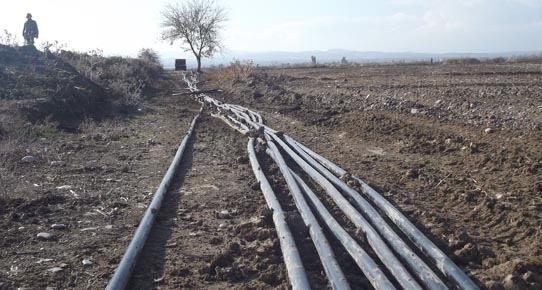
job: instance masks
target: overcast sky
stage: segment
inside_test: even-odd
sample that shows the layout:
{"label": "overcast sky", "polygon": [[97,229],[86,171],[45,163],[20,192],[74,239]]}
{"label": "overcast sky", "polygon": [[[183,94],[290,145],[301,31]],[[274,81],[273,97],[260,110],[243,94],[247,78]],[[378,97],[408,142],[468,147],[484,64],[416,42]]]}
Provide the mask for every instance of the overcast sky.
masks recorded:
{"label": "overcast sky", "polygon": [[[516,51],[542,51],[542,0],[323,0],[218,0],[218,4],[226,8],[229,18],[224,28],[223,38],[227,49],[235,51],[286,51],[325,50],[338,48],[365,51],[402,52],[493,52]],[[0,33],[4,35],[4,29],[18,36],[20,43],[23,39],[21,35],[26,13],[31,11],[40,28],[40,37],[36,46],[45,41],[65,43],[70,50],[85,51],[100,48],[108,55],[135,55],[142,48],[153,48],[159,52],[173,51],[179,49],[177,45],[172,46],[159,40],[161,17],[160,13],[166,4],[175,1],[151,0],[98,0],[88,1],[66,0],[0,0]]]}

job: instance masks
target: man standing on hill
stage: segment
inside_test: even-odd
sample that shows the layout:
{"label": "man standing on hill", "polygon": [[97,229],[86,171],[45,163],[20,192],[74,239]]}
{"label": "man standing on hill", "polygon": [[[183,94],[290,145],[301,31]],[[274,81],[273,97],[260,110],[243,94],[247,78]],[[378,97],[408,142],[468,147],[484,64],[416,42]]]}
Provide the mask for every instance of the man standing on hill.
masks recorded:
{"label": "man standing on hill", "polygon": [[25,40],[25,45],[34,45],[34,38],[38,38],[39,33],[38,28],[36,21],[32,20],[32,15],[29,13],[26,14],[27,21],[25,22],[23,32],[23,36]]}

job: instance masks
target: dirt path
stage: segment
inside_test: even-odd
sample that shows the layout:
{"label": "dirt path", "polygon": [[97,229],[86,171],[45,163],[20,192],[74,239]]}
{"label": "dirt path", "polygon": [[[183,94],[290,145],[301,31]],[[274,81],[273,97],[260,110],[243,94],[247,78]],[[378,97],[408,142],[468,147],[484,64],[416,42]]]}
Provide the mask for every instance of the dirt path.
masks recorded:
{"label": "dirt path", "polygon": [[204,116],[197,127],[194,139],[183,161],[178,184],[170,191],[165,203],[164,212],[160,214],[151,239],[143,251],[140,263],[131,282],[130,289],[219,289],[286,289],[287,282],[280,257],[280,251],[272,223],[264,220],[266,205],[260,192],[251,188],[255,181],[250,166],[247,162],[245,138],[218,120],[209,116]]}

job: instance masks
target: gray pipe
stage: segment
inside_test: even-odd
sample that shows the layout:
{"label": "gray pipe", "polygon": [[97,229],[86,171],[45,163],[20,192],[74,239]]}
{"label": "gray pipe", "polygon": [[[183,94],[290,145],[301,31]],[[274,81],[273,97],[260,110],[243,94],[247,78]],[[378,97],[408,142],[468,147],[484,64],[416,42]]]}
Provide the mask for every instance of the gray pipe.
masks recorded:
{"label": "gray pipe", "polygon": [[321,228],[317,220],[304,197],[299,186],[286,164],[278,149],[274,143],[268,140],[268,145],[273,155],[275,161],[282,173],[292,196],[303,220],[308,229],[325,271],[332,287],[332,289],[338,289],[349,290],[351,289],[345,277]]}
{"label": "gray pipe", "polygon": [[[325,188],[341,209],[355,224],[367,234],[369,242],[382,261],[396,277],[400,284],[410,289],[422,289],[404,268],[381,239],[377,232],[372,227],[327,180],[312,168],[305,163],[306,167],[300,162],[305,162],[301,159],[296,159],[298,156],[275,135],[276,131],[266,126],[252,122],[246,113],[242,112],[233,106],[228,106],[229,109],[240,118],[242,118],[253,127],[264,126],[271,134],[267,133],[274,138],[303,169],[309,173],[319,184]],[[286,178],[287,173],[282,172]],[[270,147],[273,144],[269,143]],[[320,176],[315,177],[315,174]],[[326,181],[328,185],[326,188]]]}
{"label": "gray pipe", "polygon": [[[388,201],[376,191],[360,179],[356,177],[352,177],[360,183],[363,193],[398,226],[401,230],[434,264],[442,273],[457,285],[460,289],[469,290],[481,289],[448,257],[430,240],[417,228],[396,208]],[[285,137],[289,144],[296,143],[306,152],[331,171],[341,177],[346,171],[320,155],[289,137]]]}
{"label": "gray pipe", "polygon": [[295,143],[291,141],[290,146],[298,153],[311,165],[315,168],[336,186],[337,186],[351,197],[359,206],[366,218],[370,220],[372,224],[378,231],[389,243],[388,243],[403,259],[409,266],[410,270],[417,276],[422,283],[430,289],[438,289],[443,290],[448,288],[431,269],[424,261],[419,258],[397,234],[391,228],[381,216],[379,212],[370,204],[356,191],[351,188],[340,179],[314,160],[309,154],[305,152]]}
{"label": "gray pipe", "polygon": [[[385,212],[388,216],[413,242],[420,250],[425,253],[444,275],[448,277],[462,289],[479,289],[457,265],[456,265],[445,255],[413,225],[408,220],[401,212],[394,207],[378,193],[371,188],[361,180],[354,177],[361,185],[363,191],[379,208]],[[290,145],[295,143],[325,167],[340,176],[347,172],[342,169],[323,157],[315,153],[308,148],[287,136],[283,136]],[[253,127],[264,126],[268,132],[274,133],[278,132],[262,124],[258,115],[257,123],[254,122],[252,111],[248,111],[249,116],[245,113],[248,109],[235,105],[229,107],[237,117],[243,119]],[[434,282],[427,282],[435,279],[431,279],[420,278],[425,284]],[[435,285],[441,284],[439,279]],[[436,288],[440,289],[442,284]]]}
{"label": "gray pipe", "polygon": [[[288,168],[290,172],[315,209],[318,214],[326,224],[328,228],[342,245],[350,254],[353,259],[368,279],[375,289],[396,289],[374,261],[344,229],[333,217],[306,183],[292,170]],[[267,154],[277,162],[272,151],[268,150]]]}
{"label": "gray pipe", "polygon": [[399,261],[374,228],[342,195],[329,181],[306,162],[290,148],[279,138],[273,134],[268,134],[280,145],[282,149],[286,151],[291,158],[321,186],[322,186],[329,195],[348,218],[361,230],[365,233],[368,242],[376,254],[385,266],[389,269],[401,286],[407,289],[422,289],[422,288]]}
{"label": "gray pipe", "polygon": [[[176,172],[182,158],[182,156],[187,146],[188,141],[192,134],[200,114],[198,114],[193,120],[189,129],[182,141],[171,164],[168,169],[161,183],[143,217],[138,227],[134,236],[112,278],[108,284],[105,290],[121,290],[125,289],[137,260],[140,253],[143,248],[150,231],[160,208],[165,195],[173,179],[174,172]],[[203,108],[200,111],[201,114]]]}
{"label": "gray pipe", "polygon": [[254,138],[250,138],[247,146],[249,157],[253,171],[259,183],[263,194],[268,206],[273,212],[273,218],[286,266],[289,279],[293,290],[301,290],[310,289],[309,283],[297,248],[292,234],[285,220],[285,216],[273,190],[266,177],[262,171],[254,149]]}

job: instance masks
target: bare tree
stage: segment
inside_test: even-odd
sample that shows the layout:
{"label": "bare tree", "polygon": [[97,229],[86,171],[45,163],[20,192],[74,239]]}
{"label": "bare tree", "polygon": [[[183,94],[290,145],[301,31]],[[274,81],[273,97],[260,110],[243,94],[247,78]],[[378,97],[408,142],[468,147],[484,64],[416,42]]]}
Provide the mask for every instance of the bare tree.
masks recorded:
{"label": "bare tree", "polygon": [[188,0],[185,2],[173,4],[167,4],[162,12],[163,21],[161,26],[165,29],[162,33],[161,38],[170,42],[171,45],[178,40],[182,42],[181,47],[187,51],[191,51],[196,58],[198,67],[198,72],[201,72],[201,57],[210,57],[222,49],[222,45],[220,37],[220,31],[222,28],[222,23],[227,20],[225,9],[219,6],[215,0]]}

